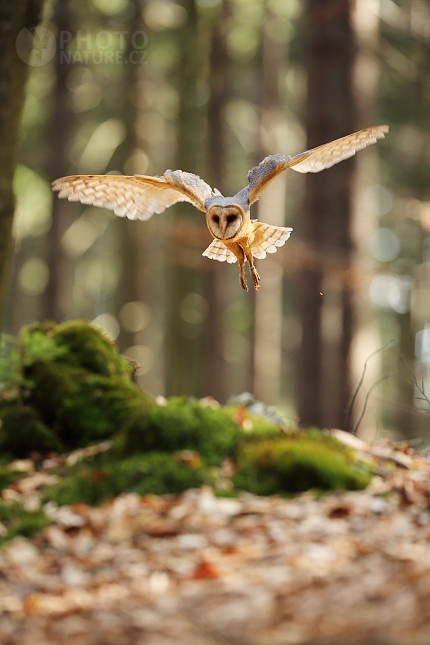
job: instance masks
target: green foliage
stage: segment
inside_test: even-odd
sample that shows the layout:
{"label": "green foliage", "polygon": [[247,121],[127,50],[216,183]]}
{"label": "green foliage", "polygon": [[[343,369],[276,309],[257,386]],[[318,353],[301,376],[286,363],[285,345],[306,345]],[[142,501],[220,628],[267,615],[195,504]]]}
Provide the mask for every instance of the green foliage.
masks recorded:
{"label": "green foliage", "polygon": [[28,511],[18,504],[10,505],[0,502],[0,522],[5,527],[7,532],[0,538],[0,546],[18,535],[29,537],[50,523],[50,521],[41,510],[35,511]]}
{"label": "green foliage", "polygon": [[69,504],[80,502],[97,505],[124,492],[134,492],[140,495],[152,494],[181,493],[189,488],[198,487],[211,481],[208,475],[202,467],[193,467],[181,462],[178,454],[152,452],[121,459],[112,458],[113,455],[104,455],[93,462],[90,466],[82,464],[60,483],[48,489],[45,493],[45,501],[52,500],[59,504]]}
{"label": "green foliage", "polygon": [[238,470],[232,478],[236,488],[247,490],[256,494],[264,495],[305,491],[312,488],[327,490],[345,489],[356,490],[365,488],[370,480],[370,473],[360,469],[343,454],[343,450],[333,445],[333,438],[328,442],[320,438],[304,437],[277,440],[273,439],[263,439],[245,442],[239,450],[237,461]]}

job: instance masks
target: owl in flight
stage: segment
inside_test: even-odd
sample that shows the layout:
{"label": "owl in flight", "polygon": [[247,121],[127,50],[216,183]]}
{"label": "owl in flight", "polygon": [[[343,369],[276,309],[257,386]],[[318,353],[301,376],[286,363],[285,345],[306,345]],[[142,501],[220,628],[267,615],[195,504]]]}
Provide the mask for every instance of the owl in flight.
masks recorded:
{"label": "owl in flight", "polygon": [[59,197],[113,210],[116,215],[133,219],[147,220],[155,213],[161,213],[170,206],[181,201],[189,202],[206,215],[206,222],[213,241],[203,253],[205,257],[223,262],[234,263],[238,261],[240,286],[247,291],[247,283],[244,265],[248,261],[255,290],[259,288],[260,280],[253,258],[264,259],[267,253],[275,253],[288,239],[293,229],[269,225],[250,218],[250,208],[277,175],[289,168],[302,173],[316,173],[352,156],[358,151],[384,137],[390,128],[386,124],[368,128],[292,157],[279,154],[268,156],[259,165],[252,168],[247,174],[248,184],[233,197],[224,197],[219,190],[212,188],[196,175],[178,170],[167,170],[162,177],[139,175],[130,176],[114,175],[78,175],[61,178],[52,182],[53,190],[59,191]]}

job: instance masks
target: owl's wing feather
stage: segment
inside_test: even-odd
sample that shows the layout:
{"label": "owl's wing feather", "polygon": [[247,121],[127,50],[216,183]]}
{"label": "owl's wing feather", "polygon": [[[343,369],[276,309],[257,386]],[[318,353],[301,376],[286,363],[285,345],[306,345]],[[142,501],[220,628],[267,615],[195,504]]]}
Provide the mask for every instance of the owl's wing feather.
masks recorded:
{"label": "owl's wing feather", "polygon": [[222,262],[226,261],[231,264],[235,263],[237,260],[236,256],[228,249],[222,241],[214,239],[207,249],[201,254],[205,257]]}
{"label": "owl's wing feather", "polygon": [[116,215],[133,219],[147,220],[155,213],[161,213],[167,208],[178,202],[186,201],[193,204],[197,208],[205,213],[204,200],[212,193],[212,189],[197,176],[179,171],[167,171],[163,177],[154,177],[142,175],[127,176],[117,175],[78,175],[57,179],[52,183],[53,190],[60,192],[58,197],[106,208],[113,211]]}
{"label": "owl's wing feather", "polygon": [[252,168],[247,174],[247,178],[249,183],[248,190],[248,199],[249,205],[253,204],[267,187],[280,173],[296,164],[300,163],[304,157],[308,156],[311,152],[305,152],[293,158],[282,154],[271,155],[265,158],[259,165]]}
{"label": "owl's wing feather", "polygon": [[204,212],[206,212],[205,201],[208,197],[214,196],[215,192],[208,184],[197,175],[179,170],[172,171],[170,170],[166,170],[162,178],[173,188],[183,193],[187,198],[195,207]]}
{"label": "owl's wing feather", "polygon": [[293,229],[288,227],[281,227],[270,225],[260,222],[255,223],[254,241],[250,246],[253,256],[258,259],[264,259],[267,253],[275,253],[279,247],[283,246],[290,236]]}
{"label": "owl's wing feather", "polygon": [[302,173],[306,173],[310,172],[315,173],[332,166],[354,155],[358,151],[377,142],[377,140],[382,139],[389,130],[389,126],[385,125],[381,125],[368,128],[331,142],[308,151],[309,154],[303,160],[291,167],[296,171]]}
{"label": "owl's wing feather", "polygon": [[281,154],[267,156],[260,164],[249,171],[247,177],[249,183],[248,190],[249,205],[255,202],[267,187],[280,173],[289,168],[301,173],[318,172],[354,155],[357,151],[375,143],[378,139],[382,139],[389,130],[389,125],[380,125],[368,128],[318,147],[299,154],[292,158]]}

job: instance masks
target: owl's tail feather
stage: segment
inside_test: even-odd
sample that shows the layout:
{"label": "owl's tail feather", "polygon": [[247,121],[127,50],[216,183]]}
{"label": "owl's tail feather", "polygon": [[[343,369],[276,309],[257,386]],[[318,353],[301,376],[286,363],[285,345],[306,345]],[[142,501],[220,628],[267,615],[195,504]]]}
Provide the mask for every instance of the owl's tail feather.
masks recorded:
{"label": "owl's tail feather", "polygon": [[214,239],[207,249],[203,253],[202,255],[210,259],[217,260],[221,262],[227,262],[232,264],[237,262],[237,258],[225,245],[222,241]]}
{"label": "owl's tail feather", "polygon": [[251,245],[252,256],[258,259],[264,259],[267,253],[274,253],[288,240],[293,229],[288,227],[280,227],[258,222],[256,226],[254,241]]}

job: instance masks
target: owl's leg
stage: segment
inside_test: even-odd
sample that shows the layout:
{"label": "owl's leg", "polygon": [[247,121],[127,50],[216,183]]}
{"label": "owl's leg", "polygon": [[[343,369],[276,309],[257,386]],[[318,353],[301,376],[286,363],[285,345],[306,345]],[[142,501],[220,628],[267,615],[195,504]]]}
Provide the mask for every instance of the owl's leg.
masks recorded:
{"label": "owl's leg", "polygon": [[260,284],[260,277],[254,265],[252,251],[249,251],[251,250],[245,248],[244,253],[248,262],[250,269],[253,282],[255,290],[258,290],[258,288]]}
{"label": "owl's leg", "polygon": [[246,291],[248,291],[246,274],[244,264],[238,266],[240,271],[239,276],[240,286]]}
{"label": "owl's leg", "polygon": [[225,244],[234,254],[238,260],[239,268],[239,278],[240,286],[246,291],[248,291],[247,283],[247,279],[245,271],[245,264],[246,258],[244,252],[242,248],[239,244],[235,243]]}

